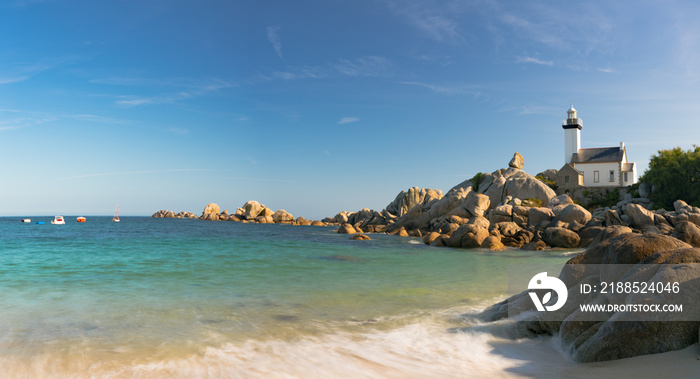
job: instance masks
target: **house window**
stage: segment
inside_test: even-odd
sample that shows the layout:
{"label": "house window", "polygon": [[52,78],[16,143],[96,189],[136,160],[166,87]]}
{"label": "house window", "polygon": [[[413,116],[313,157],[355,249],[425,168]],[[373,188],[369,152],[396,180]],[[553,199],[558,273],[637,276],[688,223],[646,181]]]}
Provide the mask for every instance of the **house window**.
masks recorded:
{"label": "house window", "polygon": [[614,170],[610,170],[609,175],[609,180],[610,182],[614,182]]}
{"label": "house window", "polygon": [[599,181],[599,171],[594,171],[594,183],[598,183]]}
{"label": "house window", "polygon": [[625,171],[623,176],[624,178],[624,182],[628,182],[628,173],[626,172]]}
{"label": "house window", "polygon": [[569,183],[570,179],[570,175],[569,177],[568,175],[564,177],[564,182],[565,184]]}

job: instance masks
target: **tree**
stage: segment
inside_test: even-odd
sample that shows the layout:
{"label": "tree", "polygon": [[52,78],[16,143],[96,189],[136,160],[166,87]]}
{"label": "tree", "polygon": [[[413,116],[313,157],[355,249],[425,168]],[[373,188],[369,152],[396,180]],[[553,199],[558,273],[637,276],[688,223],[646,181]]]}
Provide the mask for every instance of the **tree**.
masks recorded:
{"label": "tree", "polygon": [[700,206],[700,147],[693,145],[692,149],[684,151],[679,147],[668,150],[659,150],[657,154],[652,156],[648,167],[640,181],[650,184],[654,188],[649,198],[658,206],[667,209],[673,209],[673,201],[680,199],[694,206]]}

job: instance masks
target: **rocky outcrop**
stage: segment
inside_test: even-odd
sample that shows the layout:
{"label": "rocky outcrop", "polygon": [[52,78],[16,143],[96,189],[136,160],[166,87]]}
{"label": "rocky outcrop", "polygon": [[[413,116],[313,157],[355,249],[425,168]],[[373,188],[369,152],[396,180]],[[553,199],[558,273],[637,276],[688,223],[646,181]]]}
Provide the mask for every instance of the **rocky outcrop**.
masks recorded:
{"label": "rocky outcrop", "polygon": [[408,191],[401,191],[392,202],[385,207],[386,212],[390,215],[396,217],[400,217],[404,215],[412,208],[420,204],[424,204],[433,200],[437,200],[443,197],[442,191],[433,189],[425,188],[421,189],[418,187],[408,188]]}
{"label": "rocky outcrop", "polygon": [[560,205],[564,205],[565,206],[570,204],[574,204],[573,200],[567,195],[565,194],[561,194],[563,195],[559,195],[552,198],[547,205],[548,208],[554,208]]}
{"label": "rocky outcrop", "polygon": [[558,227],[548,227],[544,232],[542,238],[548,245],[553,247],[568,248],[575,248],[579,246],[580,238],[578,234],[570,230],[564,228]]}
{"label": "rocky outcrop", "polygon": [[284,210],[279,210],[275,212],[271,216],[274,223],[284,223],[291,224],[295,221],[294,216],[291,215],[291,214]]}
{"label": "rocky outcrop", "polygon": [[490,205],[490,198],[483,194],[474,192],[470,192],[467,196],[465,201],[464,208],[468,216],[472,217],[477,216],[483,216],[488,209]]}
{"label": "rocky outcrop", "polygon": [[624,214],[630,218],[630,224],[635,227],[642,229],[648,226],[654,225],[654,213],[646,209],[639,204],[627,204],[624,210]]}
{"label": "rocky outcrop", "polygon": [[459,227],[450,237],[448,241],[446,241],[446,245],[451,247],[474,248],[480,247],[483,242],[489,235],[489,233],[487,229],[477,225],[471,224],[466,224]]}
{"label": "rocky outcrop", "polygon": [[[488,174],[480,174],[477,188],[474,188],[474,179],[466,180],[454,187],[441,198],[418,204],[409,210],[388,227],[389,231],[403,227],[407,230],[419,230],[423,235],[442,230],[449,217],[456,216],[467,219],[479,216],[486,216],[491,223],[513,221],[523,226],[527,225],[529,213],[529,207],[516,208],[515,213],[513,207],[520,207],[528,201],[543,204],[548,204],[551,198],[556,196],[553,190],[540,180],[515,167],[511,167]],[[515,157],[515,163],[519,160],[518,153]]]}
{"label": "rocky outcrop", "polygon": [[543,182],[527,174],[525,176],[517,177],[506,181],[504,188],[504,196],[512,196],[513,198],[526,199],[536,199],[540,201],[544,204],[548,203],[550,199],[556,195],[552,189]]}
{"label": "rocky outcrop", "polygon": [[523,169],[524,165],[524,159],[522,155],[517,152],[516,152],[513,157],[509,163],[509,167],[519,169]]}
{"label": "rocky outcrop", "polygon": [[155,218],[184,218],[197,219],[198,217],[197,215],[191,212],[181,212],[177,213],[177,214],[172,211],[166,210],[159,210],[159,211],[153,214],[152,217]]}
{"label": "rocky outcrop", "polygon": [[572,204],[566,205],[561,211],[555,218],[554,220],[569,224],[576,222],[582,225],[586,225],[590,221],[592,217],[590,212],[581,206],[576,204]]}
{"label": "rocky outcrop", "polygon": [[533,207],[529,209],[528,223],[528,227],[538,227],[542,225],[546,225],[550,223],[555,216],[553,211],[549,208],[543,207]]}
{"label": "rocky outcrop", "polygon": [[494,235],[489,235],[482,243],[480,247],[482,248],[489,249],[493,251],[499,251],[505,249],[505,245],[501,242],[501,240],[498,236]]}
{"label": "rocky outcrop", "polygon": [[300,216],[295,220],[295,224],[298,225],[306,226],[307,225],[312,225],[312,221],[308,220],[302,216]]}
{"label": "rocky outcrop", "polygon": [[209,214],[214,214],[218,215],[220,212],[220,208],[217,204],[213,203],[208,203],[205,207],[203,211],[202,216],[205,216]]}
{"label": "rocky outcrop", "polygon": [[356,233],[349,239],[356,240],[370,240],[372,239],[368,236],[364,234],[360,233]]}
{"label": "rocky outcrop", "polygon": [[290,213],[284,210],[279,210],[275,212],[256,201],[249,201],[244,204],[242,208],[237,208],[234,214],[229,214],[227,210],[221,211],[218,205],[214,203],[210,203],[206,205],[200,217],[190,212],[182,212],[175,214],[173,211],[161,210],[153,214],[152,217],[157,218],[191,218],[212,221],[229,221],[249,223],[261,223],[265,224],[278,223],[297,225],[304,225],[325,226],[326,223],[308,220],[303,217],[294,218]]}
{"label": "rocky outcrop", "polygon": [[694,247],[700,247],[700,227],[697,225],[689,221],[681,221],[676,224],[672,236],[693,246]]}
{"label": "rocky outcrop", "polygon": [[244,218],[249,220],[254,219],[263,211],[264,207],[257,201],[252,200],[247,202],[243,205],[241,214]]}
{"label": "rocky outcrop", "polygon": [[342,234],[353,234],[358,233],[355,228],[351,225],[346,223],[346,224],[341,225],[339,229],[338,228],[337,233]]}

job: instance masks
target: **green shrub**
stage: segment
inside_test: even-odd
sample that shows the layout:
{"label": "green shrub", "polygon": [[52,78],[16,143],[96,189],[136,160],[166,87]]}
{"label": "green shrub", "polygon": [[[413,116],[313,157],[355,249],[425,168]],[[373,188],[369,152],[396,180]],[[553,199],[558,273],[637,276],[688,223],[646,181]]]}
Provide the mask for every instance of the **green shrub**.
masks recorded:
{"label": "green shrub", "polygon": [[692,149],[685,151],[678,147],[668,150],[659,150],[657,155],[652,155],[649,166],[640,181],[649,184],[656,189],[650,194],[650,199],[655,205],[668,209],[673,209],[673,204],[675,200],[681,199],[694,206],[700,206],[700,147],[693,145]]}
{"label": "green shrub", "polygon": [[619,190],[616,188],[611,189],[606,189],[605,193],[596,192],[588,191],[584,191],[584,195],[590,198],[590,201],[588,203],[588,209],[594,209],[600,207],[611,207],[615,205],[620,201],[621,197]]}
{"label": "green shrub", "polygon": [[485,177],[485,174],[481,172],[477,172],[472,179],[472,190],[474,191],[478,191],[479,186]]}
{"label": "green shrub", "polygon": [[539,175],[538,174],[535,178],[540,180],[546,184],[551,188],[554,190],[555,190],[558,188],[557,183],[543,176]]}

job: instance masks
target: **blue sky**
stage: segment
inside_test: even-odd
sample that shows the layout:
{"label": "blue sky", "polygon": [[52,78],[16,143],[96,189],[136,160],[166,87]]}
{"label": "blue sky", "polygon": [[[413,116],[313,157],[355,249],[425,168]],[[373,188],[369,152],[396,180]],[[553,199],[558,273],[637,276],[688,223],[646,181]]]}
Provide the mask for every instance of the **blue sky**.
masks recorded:
{"label": "blue sky", "polygon": [[322,1],[16,0],[0,4],[0,159],[2,163],[0,215],[110,214],[118,202],[122,214],[149,215],[160,209],[200,212],[209,201],[231,211],[249,199],[316,220],[342,210],[381,209],[401,190],[414,186],[447,189],[480,171],[489,172],[505,166],[516,150],[525,157],[525,170],[532,174],[564,165],[562,119],[572,99],[583,121],[582,147],[627,145],[629,160],[638,162],[642,173],[656,150],[700,143],[700,23],[695,22],[700,6],[690,1],[585,1],[390,1],[386,0]]}

